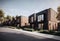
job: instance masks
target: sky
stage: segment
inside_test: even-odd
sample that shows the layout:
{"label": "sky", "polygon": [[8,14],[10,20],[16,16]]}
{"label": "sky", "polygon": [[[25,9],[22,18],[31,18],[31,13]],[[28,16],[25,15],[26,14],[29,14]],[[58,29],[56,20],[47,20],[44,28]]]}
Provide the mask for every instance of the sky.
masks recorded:
{"label": "sky", "polygon": [[14,16],[18,15],[18,16],[22,15],[23,16],[27,16],[27,17],[32,14],[35,13],[39,12],[45,9],[51,8],[55,10],[56,11],[57,11],[57,7],[60,6],[60,0],[0,0],[0,9],[2,9],[4,11],[5,15],[5,16],[10,15],[10,16]]}

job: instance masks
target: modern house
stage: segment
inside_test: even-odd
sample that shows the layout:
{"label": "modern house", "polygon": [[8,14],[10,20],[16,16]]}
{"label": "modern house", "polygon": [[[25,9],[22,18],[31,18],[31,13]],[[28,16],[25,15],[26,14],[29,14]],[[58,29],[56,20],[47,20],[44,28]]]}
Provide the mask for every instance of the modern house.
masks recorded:
{"label": "modern house", "polygon": [[40,12],[38,12],[36,16],[37,16],[37,20],[39,21],[36,22],[40,23],[38,25],[38,28],[51,30],[57,30],[57,22],[56,15],[57,17],[57,12],[55,11],[51,8],[44,10]]}
{"label": "modern house", "polygon": [[57,30],[57,23],[56,14],[58,13],[51,8],[47,9],[46,9],[42,11],[35,14],[30,15],[29,18],[29,22],[32,28],[34,28],[36,30],[44,29],[45,30]]}

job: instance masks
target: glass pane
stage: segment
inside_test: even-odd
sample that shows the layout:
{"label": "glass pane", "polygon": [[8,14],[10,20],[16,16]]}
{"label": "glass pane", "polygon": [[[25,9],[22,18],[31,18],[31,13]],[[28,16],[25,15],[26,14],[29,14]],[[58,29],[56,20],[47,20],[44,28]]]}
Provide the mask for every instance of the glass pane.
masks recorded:
{"label": "glass pane", "polygon": [[33,17],[31,17],[31,22],[33,22]]}
{"label": "glass pane", "polygon": [[44,19],[44,15],[42,15],[42,22]]}

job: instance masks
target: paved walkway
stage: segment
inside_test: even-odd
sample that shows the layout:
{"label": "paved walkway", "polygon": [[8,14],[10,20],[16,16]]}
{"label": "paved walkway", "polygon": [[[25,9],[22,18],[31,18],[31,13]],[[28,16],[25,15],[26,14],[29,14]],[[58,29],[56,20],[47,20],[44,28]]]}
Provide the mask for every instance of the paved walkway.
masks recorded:
{"label": "paved walkway", "polygon": [[0,41],[59,41],[57,40],[56,40],[44,37],[36,35],[34,31],[34,34],[31,32],[20,30],[7,28],[0,28]]}

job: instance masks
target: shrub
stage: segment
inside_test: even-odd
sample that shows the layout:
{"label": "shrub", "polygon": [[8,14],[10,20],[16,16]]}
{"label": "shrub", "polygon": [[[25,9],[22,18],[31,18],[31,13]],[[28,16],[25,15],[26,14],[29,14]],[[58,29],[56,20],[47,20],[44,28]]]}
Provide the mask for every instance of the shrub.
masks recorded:
{"label": "shrub", "polygon": [[44,31],[39,32],[41,33],[44,33],[49,34],[49,32],[42,30]]}
{"label": "shrub", "polygon": [[54,35],[60,36],[60,32],[58,31],[59,32],[55,32]]}

